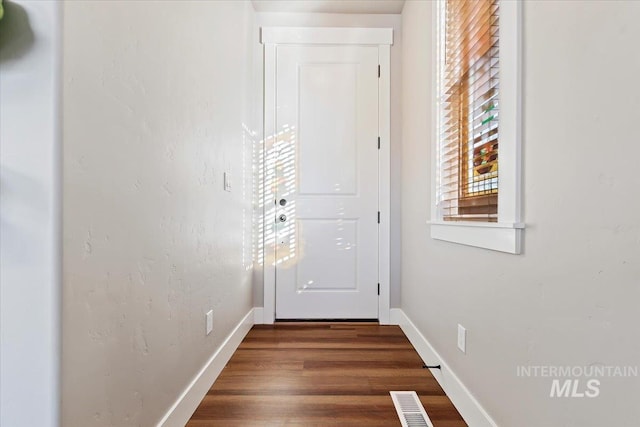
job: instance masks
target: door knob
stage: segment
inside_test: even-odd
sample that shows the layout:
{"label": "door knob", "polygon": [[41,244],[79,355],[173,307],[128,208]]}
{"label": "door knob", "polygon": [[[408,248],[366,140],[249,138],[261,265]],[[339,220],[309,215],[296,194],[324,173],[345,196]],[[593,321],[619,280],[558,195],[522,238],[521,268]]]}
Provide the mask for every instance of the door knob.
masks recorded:
{"label": "door knob", "polygon": [[287,218],[285,214],[281,214],[279,217],[279,221],[281,222],[285,222]]}
{"label": "door knob", "polygon": [[279,202],[280,205],[284,207],[287,203],[287,200],[283,198],[283,200],[282,198]]}

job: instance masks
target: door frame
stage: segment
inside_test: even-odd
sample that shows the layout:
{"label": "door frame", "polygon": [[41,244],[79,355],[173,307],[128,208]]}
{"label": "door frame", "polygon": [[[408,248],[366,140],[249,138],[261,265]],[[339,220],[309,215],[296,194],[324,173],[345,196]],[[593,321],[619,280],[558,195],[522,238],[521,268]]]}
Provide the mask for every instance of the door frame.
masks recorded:
{"label": "door frame", "polygon": [[380,220],[378,231],[378,273],[380,288],[378,303],[378,319],[380,324],[390,324],[390,47],[393,43],[393,28],[387,28],[293,27],[262,27],[261,32],[261,42],[264,47],[264,94],[262,182],[263,193],[261,199],[262,209],[262,244],[264,304],[262,324],[273,324],[275,320],[276,286],[276,266],[271,260],[275,260],[275,239],[269,231],[274,228],[275,220],[269,213],[274,205],[274,162],[269,157],[275,141],[276,123],[276,53],[278,45],[354,45],[377,46],[380,70],[378,90],[378,129],[380,140],[378,163],[378,185]]}

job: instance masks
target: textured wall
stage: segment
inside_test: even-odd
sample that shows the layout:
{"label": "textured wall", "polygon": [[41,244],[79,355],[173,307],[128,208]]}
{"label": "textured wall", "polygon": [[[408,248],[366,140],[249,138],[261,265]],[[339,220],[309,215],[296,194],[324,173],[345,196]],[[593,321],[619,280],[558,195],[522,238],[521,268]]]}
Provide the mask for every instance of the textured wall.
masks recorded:
{"label": "textured wall", "polygon": [[[249,40],[253,27],[253,12],[249,2],[236,1],[90,2],[66,2],[64,8],[64,182],[63,420],[64,426],[154,426],[251,306],[251,144],[248,91],[251,63]],[[214,332],[205,337],[205,312],[214,310]],[[223,171],[232,172],[233,192],[223,192]]]}
{"label": "textured wall", "polygon": [[4,2],[5,13],[0,25],[0,405],[0,425],[11,427],[55,427],[59,422],[60,308],[60,271],[62,257],[60,243],[60,123],[61,103],[59,94],[60,82],[60,33],[62,24],[59,4],[52,2],[22,1]]}
{"label": "textured wall", "polygon": [[[640,357],[638,336],[640,289],[640,214],[637,125],[640,121],[640,56],[636,55],[640,31],[640,4],[633,2],[524,2],[524,218],[526,225],[523,255],[515,256],[430,239],[427,221],[429,215],[431,108],[431,3],[408,0],[403,11],[403,79],[402,308],[500,426],[534,427],[614,425],[628,427],[637,425],[640,418],[640,378],[603,378],[598,398],[549,398],[551,379],[517,378],[517,365],[639,365]],[[467,327],[467,354],[456,349],[456,323]]]}

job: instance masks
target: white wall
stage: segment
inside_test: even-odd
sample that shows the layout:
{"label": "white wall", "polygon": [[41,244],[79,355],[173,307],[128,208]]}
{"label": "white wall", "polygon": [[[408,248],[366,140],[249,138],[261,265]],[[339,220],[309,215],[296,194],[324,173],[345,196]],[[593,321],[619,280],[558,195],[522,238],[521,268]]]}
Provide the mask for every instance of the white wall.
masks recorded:
{"label": "white wall", "polygon": [[[431,34],[431,2],[407,1],[403,11],[403,32],[402,263],[402,308],[499,425],[523,427],[637,425],[640,414],[640,378],[602,378],[599,398],[549,398],[551,378],[517,378],[517,365],[639,365],[640,343],[637,338],[640,319],[640,212],[637,125],[640,121],[640,56],[636,54],[640,31],[640,4],[632,2],[524,2],[524,219],[527,225],[523,255],[515,256],[430,239],[428,224],[430,176],[429,142],[432,101]],[[467,328],[467,355],[456,350],[456,326],[459,322]]]}
{"label": "white wall", "polygon": [[[322,13],[274,13],[265,12],[256,14],[258,26],[271,27],[368,27],[372,28],[381,27],[394,29],[394,44],[390,47],[391,59],[391,226],[391,258],[390,263],[391,307],[398,307],[400,303],[400,201],[401,143],[401,129],[402,59],[402,39],[401,16],[389,14],[344,14]],[[254,281],[255,289],[254,299],[257,305],[262,306],[263,296],[262,277]],[[262,45],[256,45],[257,49],[262,50]]]}
{"label": "white wall", "polygon": [[[64,247],[63,424],[67,426],[151,426],[157,423],[238,322],[251,310],[251,132],[249,96],[251,57],[248,46],[253,27],[253,12],[249,2],[229,1],[198,2],[168,1],[155,4],[148,2],[65,2],[64,12]],[[205,312],[214,311],[213,334],[205,336]],[[232,172],[233,192],[223,192],[223,171]]]}
{"label": "white wall", "polygon": [[59,38],[61,23],[58,2],[13,1],[4,3],[5,15],[0,24],[0,303],[0,425],[9,427],[57,426],[59,419],[59,399],[60,327],[59,314],[61,253],[60,244],[60,133],[59,60],[61,53]]}

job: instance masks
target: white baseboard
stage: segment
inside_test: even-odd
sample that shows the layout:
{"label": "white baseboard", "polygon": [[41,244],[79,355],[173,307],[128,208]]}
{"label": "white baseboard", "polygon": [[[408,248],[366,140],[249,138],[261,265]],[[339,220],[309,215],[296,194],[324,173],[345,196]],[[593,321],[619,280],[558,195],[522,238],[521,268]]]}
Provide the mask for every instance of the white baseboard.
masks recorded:
{"label": "white baseboard", "polygon": [[179,397],[159,423],[157,427],[184,427],[218,376],[254,323],[255,309],[251,309],[248,313],[238,324],[221,345]]}
{"label": "white baseboard", "polygon": [[254,316],[254,324],[264,324],[264,308],[262,307],[255,307],[253,308]]}
{"label": "white baseboard", "polygon": [[475,398],[440,356],[428,341],[401,309],[391,309],[391,324],[399,325],[420,356],[426,364],[440,364],[442,369],[430,369],[433,375],[464,419],[469,426],[476,427],[497,427],[497,425]]}

